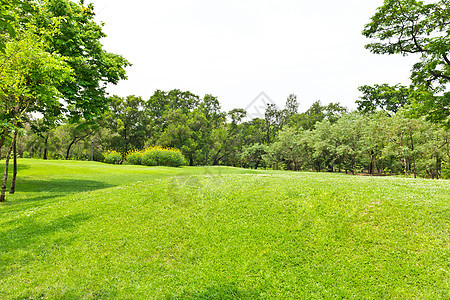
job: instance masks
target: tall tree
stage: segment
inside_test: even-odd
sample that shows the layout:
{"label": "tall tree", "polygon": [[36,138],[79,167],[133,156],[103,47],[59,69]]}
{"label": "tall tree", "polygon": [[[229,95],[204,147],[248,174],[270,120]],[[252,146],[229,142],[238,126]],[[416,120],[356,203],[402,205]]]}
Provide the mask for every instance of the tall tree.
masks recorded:
{"label": "tall tree", "polygon": [[[373,40],[365,47],[375,54],[400,54],[404,55],[419,54],[421,59],[413,66],[411,78],[415,86],[422,87],[431,92],[415,98],[416,107],[420,107],[419,113],[424,114],[430,119],[436,122],[443,122],[450,126],[450,110],[449,105],[442,102],[448,101],[448,95],[443,96],[436,94],[445,90],[447,85],[450,81],[450,4],[449,0],[441,0],[430,3],[414,0],[385,0],[383,5],[379,7],[369,23],[365,27],[362,34]],[[441,112],[431,114],[437,111]]]}
{"label": "tall tree", "polygon": [[124,98],[116,96],[109,97],[109,110],[105,115],[105,119],[103,123],[114,132],[118,134],[117,136],[111,136],[109,144],[116,150],[124,154],[125,154],[130,150],[143,148],[147,135],[147,121],[144,109],[143,111],[144,103],[142,98],[131,95]]}
{"label": "tall tree", "polygon": [[[99,40],[105,36],[100,26],[95,23],[92,5],[84,6],[82,1],[78,4],[68,0],[49,0],[36,2],[32,1],[7,0],[1,2],[0,15],[0,31],[6,28],[14,39],[4,39],[0,35],[0,47],[3,53],[0,57],[0,105],[3,109],[0,113],[0,143],[3,143],[7,135],[16,130],[24,115],[28,113],[37,112],[54,121],[65,113],[76,121],[82,117],[91,120],[98,116],[106,109],[105,93],[106,83],[116,83],[125,77],[125,66],[130,65],[123,57],[104,51]],[[13,32],[9,23],[2,22],[8,14],[12,8],[17,9],[14,16],[14,21],[21,18],[22,22],[17,22]],[[37,7],[31,7],[28,3],[32,3]],[[3,181],[7,181],[7,172]],[[61,98],[67,105],[62,105]]]}
{"label": "tall tree", "polygon": [[286,122],[287,122],[296,114],[298,114],[299,103],[295,94],[290,94],[287,99],[286,101],[285,108],[285,114]]}
{"label": "tall tree", "polygon": [[95,22],[94,8],[92,4],[84,5],[84,1],[77,3],[67,0],[47,0],[41,2],[39,13],[35,14],[33,21],[37,28],[50,28],[57,26],[58,32],[50,34],[44,34],[48,46],[46,50],[50,53],[65,56],[68,64],[73,70],[72,76],[73,81],[69,83],[63,82],[58,88],[61,92],[67,105],[67,112],[74,121],[81,119],[92,120],[99,116],[107,109],[106,88],[107,84],[117,84],[119,80],[126,79],[125,67],[131,65],[126,59],[119,55],[104,51],[101,39],[106,37],[101,26]]}
{"label": "tall tree", "polygon": [[356,102],[358,110],[362,112],[371,114],[378,110],[386,111],[389,114],[395,114],[400,108],[410,104],[411,100],[412,92],[410,88],[398,84],[390,87],[388,84],[382,84],[380,85],[376,84],[373,86],[363,85],[357,89],[364,94]]}
{"label": "tall tree", "polygon": [[175,110],[179,109],[182,113],[187,114],[197,108],[200,102],[200,97],[188,91],[183,91],[176,89],[167,92],[165,91],[158,90],[151,96],[149,100],[145,102],[145,109],[151,121],[150,125],[151,129],[150,143],[154,144],[168,125],[164,116],[166,114],[171,110]]}

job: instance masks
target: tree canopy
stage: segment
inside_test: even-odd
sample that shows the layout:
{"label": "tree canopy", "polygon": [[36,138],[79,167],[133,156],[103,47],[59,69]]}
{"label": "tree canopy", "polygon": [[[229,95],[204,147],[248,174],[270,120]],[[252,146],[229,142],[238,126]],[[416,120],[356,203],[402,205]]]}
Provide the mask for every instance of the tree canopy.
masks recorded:
{"label": "tree canopy", "polygon": [[[63,118],[68,118],[75,121],[85,120],[89,122],[102,115],[108,108],[106,93],[106,84],[116,84],[120,80],[125,78],[125,67],[131,64],[121,56],[105,51],[100,41],[105,36],[100,25],[95,22],[92,4],[85,6],[83,0],[78,3],[67,0],[45,0],[41,1],[25,0],[0,0],[0,108],[0,149],[9,136],[13,135],[14,150],[17,138],[17,131],[28,115],[39,112],[48,123],[54,123]],[[8,151],[4,178],[0,198],[0,202],[4,197],[9,157],[12,147]]]}
{"label": "tree canopy", "polygon": [[441,0],[430,3],[413,0],[385,0],[383,5],[379,7],[369,23],[365,27],[362,34],[373,40],[365,46],[372,52],[378,54],[400,54],[404,55],[419,54],[421,59],[413,66],[411,77],[413,84],[417,89],[419,93],[415,98],[413,107],[417,108],[416,112],[425,115],[431,120],[449,125],[450,109],[448,105],[448,95],[439,94],[446,90],[446,86],[450,81],[450,0]]}
{"label": "tree canopy", "polygon": [[369,86],[367,85],[359,87],[358,90],[363,93],[359,100],[355,101],[358,106],[358,110],[367,113],[374,113],[378,108],[390,114],[394,114],[402,107],[411,103],[411,96],[412,92],[410,88],[398,84],[394,86],[390,86],[387,84],[382,84],[380,85],[376,84],[373,86]]}

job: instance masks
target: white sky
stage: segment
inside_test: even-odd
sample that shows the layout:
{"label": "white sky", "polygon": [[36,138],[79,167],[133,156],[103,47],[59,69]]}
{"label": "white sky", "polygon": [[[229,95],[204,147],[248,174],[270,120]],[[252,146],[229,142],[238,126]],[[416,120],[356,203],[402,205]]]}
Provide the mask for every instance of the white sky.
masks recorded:
{"label": "white sky", "polygon": [[300,111],[306,110],[314,101],[319,100],[324,104],[337,101],[350,108],[355,108],[354,102],[359,96],[358,87],[366,84],[385,83],[394,84],[398,83],[409,84],[410,71],[417,57],[388,56],[372,54],[363,47],[368,41],[360,32],[378,7],[382,5],[383,0],[270,0],[167,0],[159,1],[127,0],[90,0],[94,4],[98,20],[105,22],[104,32],[109,36],[102,41],[106,50],[123,55],[134,65],[127,70],[128,79],[109,89],[110,94],[116,94],[120,96],[135,95],[148,99],[156,89],[167,90],[175,89],[188,90],[198,95],[211,94],[218,97],[224,111],[236,108],[244,108],[263,91],[278,105],[283,106],[289,93],[295,93],[300,101]]}

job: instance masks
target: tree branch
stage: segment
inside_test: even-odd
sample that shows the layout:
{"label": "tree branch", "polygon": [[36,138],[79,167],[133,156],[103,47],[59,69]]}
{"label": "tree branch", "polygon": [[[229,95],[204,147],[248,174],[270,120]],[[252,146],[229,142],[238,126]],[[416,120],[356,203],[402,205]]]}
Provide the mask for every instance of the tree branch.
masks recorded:
{"label": "tree branch", "polygon": [[448,65],[450,66],[450,61],[446,54],[444,54],[442,55],[444,60],[447,64]]}

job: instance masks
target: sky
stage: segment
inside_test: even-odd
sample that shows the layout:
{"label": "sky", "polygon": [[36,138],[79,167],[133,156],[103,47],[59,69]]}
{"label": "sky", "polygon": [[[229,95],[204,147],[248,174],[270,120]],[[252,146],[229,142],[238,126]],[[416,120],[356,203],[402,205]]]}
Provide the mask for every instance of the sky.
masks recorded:
{"label": "sky", "polygon": [[300,104],[300,111],[305,111],[313,102],[320,100],[322,104],[338,102],[351,109],[356,108],[355,100],[359,99],[360,93],[357,89],[361,85],[409,83],[410,70],[418,57],[404,57],[400,55],[376,55],[363,48],[369,41],[360,33],[378,7],[382,5],[382,0],[229,0],[174,0],[154,1],[132,0],[89,0],[94,4],[97,21],[105,22],[104,31],[108,36],[101,41],[107,51],[123,55],[133,64],[127,71],[128,79],[108,88],[108,93],[121,96],[134,95],[148,99],[157,89],[164,90],[178,89],[189,91],[202,97],[206,94],[217,96],[224,112],[236,108],[247,108],[261,93],[282,108],[289,94],[296,94]]}

